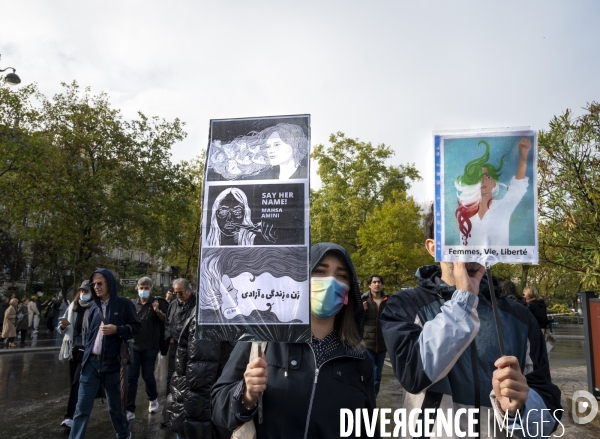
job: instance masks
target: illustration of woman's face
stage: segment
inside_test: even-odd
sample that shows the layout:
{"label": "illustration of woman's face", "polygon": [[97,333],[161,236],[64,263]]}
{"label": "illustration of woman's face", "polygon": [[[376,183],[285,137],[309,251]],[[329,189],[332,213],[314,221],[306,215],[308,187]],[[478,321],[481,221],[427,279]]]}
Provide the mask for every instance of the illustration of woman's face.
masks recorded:
{"label": "illustration of woman's face", "polygon": [[487,173],[487,168],[483,166],[482,170],[482,174],[481,193],[482,197],[487,196],[487,195],[492,196],[492,192],[495,187],[496,187],[496,183],[494,179],[489,175]]}
{"label": "illustration of woman's face", "polygon": [[228,275],[223,275],[221,279],[221,283],[220,290],[222,302],[221,307],[222,312],[229,318],[228,315],[229,314],[239,313],[233,308],[236,308],[238,304],[237,301],[237,296],[238,292],[232,283]]}
{"label": "illustration of woman's face", "polygon": [[267,140],[268,147],[267,150],[268,157],[272,165],[279,165],[287,162],[293,159],[293,147],[286,143],[282,140],[277,132],[273,132]]}
{"label": "illustration of woman's face", "polygon": [[233,236],[235,232],[239,230],[240,226],[243,222],[245,210],[243,203],[238,201],[230,192],[220,203],[217,209],[216,214],[217,223],[222,233],[227,236]]}

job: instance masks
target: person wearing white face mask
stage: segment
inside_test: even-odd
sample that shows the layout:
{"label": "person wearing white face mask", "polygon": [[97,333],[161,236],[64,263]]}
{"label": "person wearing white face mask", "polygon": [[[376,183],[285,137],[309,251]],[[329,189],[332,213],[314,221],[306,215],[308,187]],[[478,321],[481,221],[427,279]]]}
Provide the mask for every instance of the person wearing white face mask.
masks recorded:
{"label": "person wearing white face mask", "polygon": [[74,299],[67,309],[63,316],[59,320],[59,325],[57,329],[60,334],[65,334],[59,355],[61,361],[68,360],[69,364],[71,388],[67,407],[67,411],[61,424],[64,428],[71,428],[74,414],[78,398],[79,384],[79,380],[85,344],[85,338],[88,327],[88,316],[91,309],[97,305],[91,300],[91,292],[89,281],[85,280],[78,289]]}
{"label": "person wearing white face mask", "polygon": [[[263,423],[255,422],[256,438],[329,438],[340,437],[340,409],[367,409],[370,414],[375,407],[374,378],[373,367],[362,342],[365,313],[354,268],[347,252],[341,247],[332,243],[319,243],[311,247],[311,340],[307,343],[268,343],[263,357],[249,362],[251,344],[238,342],[218,381],[213,387],[211,394],[212,421],[216,424],[231,430],[256,418],[259,394],[263,394]],[[380,437],[377,426],[371,436],[361,427],[363,437]]]}
{"label": "person wearing white face mask", "polygon": [[153,281],[148,277],[143,277],[138,280],[137,287],[139,298],[133,300],[141,326],[139,333],[133,338],[133,348],[131,354],[131,362],[128,367],[128,387],[127,420],[135,419],[135,406],[140,369],[145,385],[146,395],[149,402],[148,412],[155,413],[159,410],[157,385],[154,373],[155,364],[160,348],[160,340],[164,333],[164,325],[168,305],[166,301],[159,297],[151,296]]}

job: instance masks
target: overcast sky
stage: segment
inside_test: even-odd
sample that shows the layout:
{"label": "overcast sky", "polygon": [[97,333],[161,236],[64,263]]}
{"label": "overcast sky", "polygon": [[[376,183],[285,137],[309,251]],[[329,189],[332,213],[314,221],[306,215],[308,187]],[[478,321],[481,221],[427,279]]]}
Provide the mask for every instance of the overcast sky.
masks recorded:
{"label": "overcast sky", "polygon": [[173,148],[173,160],[190,159],[207,147],[209,119],[307,113],[312,116],[312,144],[326,143],[331,132],[342,131],[349,137],[391,145],[396,152],[393,163],[415,163],[425,179],[411,191],[420,202],[433,198],[433,176],[432,131],[484,127],[528,126],[537,130],[547,128],[550,119],[570,107],[578,115],[587,102],[600,100],[600,2],[571,0],[509,1],[310,1],[292,2],[283,0],[173,1],[0,1],[0,68],[15,67],[24,83],[36,82],[43,93],[49,96],[60,90],[60,82],[76,80],[96,92],[107,91],[113,104],[129,119],[137,112],[185,121],[188,138]]}

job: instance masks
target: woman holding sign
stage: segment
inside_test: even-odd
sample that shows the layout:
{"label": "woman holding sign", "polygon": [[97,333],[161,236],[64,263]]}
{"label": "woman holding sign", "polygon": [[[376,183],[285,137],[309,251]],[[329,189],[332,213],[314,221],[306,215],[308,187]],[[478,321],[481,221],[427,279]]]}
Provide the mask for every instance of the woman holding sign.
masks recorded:
{"label": "woman holding sign", "polygon": [[[255,422],[258,438],[340,437],[340,409],[354,410],[365,408],[371,413],[375,405],[372,364],[366,356],[361,342],[364,324],[364,310],[360,297],[360,292],[354,268],[347,252],[340,246],[330,243],[320,243],[311,247],[311,341],[307,343],[268,343],[264,356],[249,362],[251,343],[237,343],[221,377],[212,389],[212,418],[214,423],[232,430],[246,422]],[[263,393],[264,420],[260,424],[256,418],[258,398]]]}

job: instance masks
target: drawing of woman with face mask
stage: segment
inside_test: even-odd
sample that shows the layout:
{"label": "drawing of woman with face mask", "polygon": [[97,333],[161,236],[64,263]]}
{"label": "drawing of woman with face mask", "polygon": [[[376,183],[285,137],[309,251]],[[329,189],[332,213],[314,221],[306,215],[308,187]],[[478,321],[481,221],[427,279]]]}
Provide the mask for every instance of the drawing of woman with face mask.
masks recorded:
{"label": "drawing of woman with face mask", "polygon": [[[288,278],[291,282],[298,283],[306,281],[307,264],[301,262],[307,258],[304,248],[252,248],[231,250],[213,249],[204,250],[200,273],[200,284],[198,300],[200,311],[200,318],[202,323],[226,323],[265,324],[282,323],[275,312],[271,310],[277,308],[267,302],[267,310],[254,309],[250,299],[246,299],[249,305],[239,304],[243,297],[232,281],[245,273],[250,275],[248,284],[240,286],[250,288],[260,275],[268,273],[274,278]],[[299,323],[296,319],[286,323]],[[273,296],[273,302],[278,299]]]}
{"label": "drawing of woman with face mask", "polygon": [[210,148],[211,153],[208,162],[208,168],[228,180],[259,178],[270,179],[288,179],[307,178],[306,161],[309,149],[308,140],[302,128],[296,124],[281,123],[258,132],[252,132],[247,135],[238,137],[230,143],[224,144],[217,140],[213,141]]}
{"label": "drawing of woman with face mask", "polygon": [[[463,245],[480,246],[509,246],[509,227],[510,219],[515,209],[526,193],[528,185],[528,177],[526,177],[527,157],[528,153],[531,148],[531,141],[523,136],[518,143],[520,154],[516,173],[507,186],[499,181],[504,163],[505,155],[501,156],[498,168],[489,162],[490,154],[490,144],[483,140],[477,144],[485,146],[486,150],[483,155],[465,164],[464,173],[455,179],[458,201],[458,207],[455,212]],[[506,188],[506,194],[500,199],[496,199],[500,191],[500,187]]]}
{"label": "drawing of woman with face mask", "polygon": [[261,222],[254,224],[251,219],[251,212],[246,195],[243,191],[238,188],[227,188],[218,195],[213,204],[212,211],[210,228],[207,237],[207,246],[243,245],[254,245],[257,235],[261,236],[267,243],[274,243],[277,237],[271,224]]}

